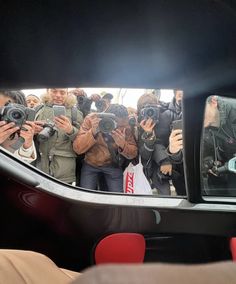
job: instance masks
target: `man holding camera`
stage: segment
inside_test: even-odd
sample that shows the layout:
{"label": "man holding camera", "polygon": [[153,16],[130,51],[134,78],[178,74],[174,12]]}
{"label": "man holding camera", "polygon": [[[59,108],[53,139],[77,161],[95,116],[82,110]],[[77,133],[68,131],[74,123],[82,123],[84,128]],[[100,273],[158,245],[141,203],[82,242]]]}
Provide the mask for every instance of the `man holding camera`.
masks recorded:
{"label": "man holding camera", "polygon": [[24,94],[20,91],[2,91],[0,94],[0,106],[1,110],[0,123],[0,145],[4,148],[11,152],[17,157],[25,161],[30,163],[36,160],[37,156],[36,151],[33,140],[35,127],[33,122],[29,121],[34,119],[35,112],[30,110],[26,106],[26,102]]}
{"label": "man holding camera", "polygon": [[204,141],[202,155],[202,174],[205,190],[211,194],[216,193],[216,195],[228,195],[235,196],[236,174],[230,171],[225,167],[225,171],[220,171],[225,165],[226,166],[230,159],[234,158],[236,153],[236,106],[235,99],[228,99],[213,95],[208,98],[206,104],[204,122],[204,136],[203,134]]}
{"label": "man holding camera", "polygon": [[76,136],[83,119],[81,112],[73,107],[76,101],[74,97],[68,95],[68,89],[47,89],[49,99],[47,103],[39,110],[36,116],[36,125],[37,123],[36,131],[38,134],[38,147],[41,159],[37,165],[42,171],[64,182],[72,184],[76,181],[76,154],[73,150],[72,144]]}
{"label": "man holding camera", "polygon": [[82,169],[80,187],[96,190],[97,186],[98,177],[101,173],[105,178],[108,190],[111,192],[123,192],[123,171],[122,166],[125,159],[131,160],[137,156],[137,147],[135,141],[128,124],[128,114],[127,110],[124,106],[112,103],[105,113],[97,114],[99,113],[91,113],[85,118],[80,130],[73,144],[74,149],[77,154],[81,154],[85,153],[85,160]]}

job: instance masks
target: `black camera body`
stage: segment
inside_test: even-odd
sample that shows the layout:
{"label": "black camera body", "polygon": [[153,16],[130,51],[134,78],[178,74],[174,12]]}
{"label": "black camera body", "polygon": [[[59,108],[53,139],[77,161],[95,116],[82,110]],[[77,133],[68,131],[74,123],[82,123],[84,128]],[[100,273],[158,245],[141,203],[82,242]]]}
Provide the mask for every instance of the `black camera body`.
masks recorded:
{"label": "black camera body", "polygon": [[138,121],[141,122],[142,120],[146,120],[150,118],[154,121],[153,122],[157,124],[159,121],[160,112],[160,108],[157,106],[149,105],[147,105],[141,109],[140,112]]}
{"label": "black camera body", "polygon": [[96,107],[98,112],[101,112],[105,110],[107,105],[106,106],[106,101],[103,99],[101,99],[97,101],[96,100],[95,105]]}
{"label": "black camera body", "polygon": [[105,134],[108,133],[110,133],[117,128],[117,125],[116,118],[115,114],[111,113],[98,113],[97,115],[100,119],[98,127],[99,127],[99,131]]}
{"label": "black camera body", "polygon": [[50,121],[47,121],[43,126],[43,130],[38,134],[37,138],[39,142],[45,142],[49,140],[49,138],[53,136],[56,131],[55,123]]}
{"label": "black camera body", "polygon": [[6,105],[0,108],[0,120],[5,121],[8,123],[14,122],[15,124],[15,126],[17,126],[21,128],[24,123],[28,120],[29,121],[34,121],[35,115],[35,110],[31,108],[26,107],[23,105],[12,103],[7,103]]}
{"label": "black camera body", "polygon": [[77,99],[78,106],[81,107],[86,104],[90,104],[91,105],[92,104],[92,100],[84,96],[78,96]]}
{"label": "black camera body", "polygon": [[129,119],[129,123],[130,127],[135,127],[136,125],[136,120],[135,116],[130,116]]}

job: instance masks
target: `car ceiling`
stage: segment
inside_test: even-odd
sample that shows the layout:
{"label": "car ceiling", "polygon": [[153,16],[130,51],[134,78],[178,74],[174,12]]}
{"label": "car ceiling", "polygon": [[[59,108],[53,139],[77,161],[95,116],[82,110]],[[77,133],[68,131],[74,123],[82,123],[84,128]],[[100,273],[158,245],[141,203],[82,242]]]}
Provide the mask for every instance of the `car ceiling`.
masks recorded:
{"label": "car ceiling", "polygon": [[49,86],[124,87],[159,88],[180,88],[198,93],[225,88],[235,88],[236,62],[236,4],[232,1],[203,1],[165,0],[143,1],[139,0],[113,1],[4,1],[1,5],[0,17],[1,21],[0,30],[1,37],[0,54],[1,69],[0,74],[0,88],[36,88]]}

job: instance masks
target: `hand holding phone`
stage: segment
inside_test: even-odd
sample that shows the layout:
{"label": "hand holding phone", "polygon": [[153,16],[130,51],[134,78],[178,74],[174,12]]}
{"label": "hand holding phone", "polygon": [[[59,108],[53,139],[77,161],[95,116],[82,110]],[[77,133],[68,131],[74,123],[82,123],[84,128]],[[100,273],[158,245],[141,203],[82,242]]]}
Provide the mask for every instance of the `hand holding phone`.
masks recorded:
{"label": "hand holding phone", "polygon": [[172,122],[172,130],[182,129],[183,123],[182,125],[182,120],[176,120]]}

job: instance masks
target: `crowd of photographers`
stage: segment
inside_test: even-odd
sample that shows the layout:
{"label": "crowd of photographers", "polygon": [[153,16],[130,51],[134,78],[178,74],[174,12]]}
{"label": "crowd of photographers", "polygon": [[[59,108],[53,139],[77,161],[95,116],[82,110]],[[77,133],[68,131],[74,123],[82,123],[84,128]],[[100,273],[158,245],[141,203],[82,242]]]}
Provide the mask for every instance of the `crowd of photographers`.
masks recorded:
{"label": "crowd of photographers", "polygon": [[[182,103],[183,92],[175,89],[173,100],[168,104],[161,103],[156,94],[150,93],[142,95],[137,102],[137,110],[112,103],[113,95],[106,93],[101,96],[97,94],[88,97],[82,89],[77,89],[70,91],[66,89],[48,89],[46,93],[41,100],[33,94],[25,97],[21,91],[0,91],[0,145],[24,160],[31,163],[47,174],[67,183],[80,186],[84,188],[114,192],[123,192],[123,172],[129,163],[137,164],[140,156],[145,175],[153,188],[161,195],[171,195],[170,186],[173,182],[177,195],[186,195],[185,189],[182,156],[183,145],[181,124],[182,114]],[[95,103],[96,110],[91,109]]]}

